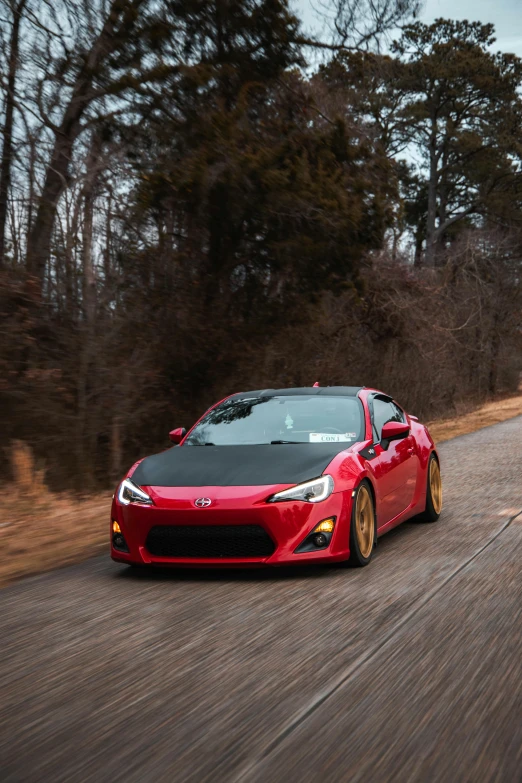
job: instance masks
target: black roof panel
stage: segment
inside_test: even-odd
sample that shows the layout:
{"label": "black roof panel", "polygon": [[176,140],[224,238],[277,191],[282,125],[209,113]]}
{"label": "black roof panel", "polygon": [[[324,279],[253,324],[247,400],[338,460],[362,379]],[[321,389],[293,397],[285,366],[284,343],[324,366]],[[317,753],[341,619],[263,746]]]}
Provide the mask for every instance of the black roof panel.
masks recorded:
{"label": "black roof panel", "polygon": [[242,392],[232,395],[233,398],[252,397],[288,396],[311,395],[336,396],[356,396],[365,387],[357,386],[327,386],[323,387],[304,387],[277,389],[268,389]]}

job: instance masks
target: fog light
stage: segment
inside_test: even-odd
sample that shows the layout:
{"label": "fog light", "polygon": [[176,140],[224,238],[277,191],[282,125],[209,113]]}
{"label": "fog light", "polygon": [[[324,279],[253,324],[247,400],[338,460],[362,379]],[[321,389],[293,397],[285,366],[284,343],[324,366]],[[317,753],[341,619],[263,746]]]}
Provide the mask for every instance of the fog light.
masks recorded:
{"label": "fog light", "polygon": [[336,522],[336,516],[321,520],[295,550],[295,554],[316,552],[319,549],[325,549],[330,545]]}
{"label": "fog light", "polygon": [[126,541],[117,522],[113,521],[113,529],[114,531],[112,535],[112,546],[116,549],[120,551],[128,553],[129,551]]}
{"label": "fog light", "polygon": [[121,533],[121,529],[117,521],[113,520],[112,525],[112,529],[113,533]]}
{"label": "fog light", "polygon": [[313,533],[332,533],[334,529],[335,523],[335,518],[332,517],[324,520],[319,523],[314,529]]}

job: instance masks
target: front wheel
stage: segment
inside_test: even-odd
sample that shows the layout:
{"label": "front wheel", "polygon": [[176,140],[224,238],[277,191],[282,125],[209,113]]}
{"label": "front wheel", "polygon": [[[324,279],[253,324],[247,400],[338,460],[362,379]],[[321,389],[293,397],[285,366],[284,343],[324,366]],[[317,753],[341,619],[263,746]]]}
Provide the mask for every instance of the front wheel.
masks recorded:
{"label": "front wheel", "polygon": [[430,457],[427,474],[426,506],[424,512],[417,517],[418,521],[431,523],[438,520],[442,509],[442,485],[440,467],[436,456],[433,452]]}
{"label": "front wheel", "polygon": [[375,541],[375,512],[371,489],[367,481],[363,481],[357,489],[353,501],[350,529],[350,555],[346,565],[353,567],[362,567],[368,565],[372,557]]}

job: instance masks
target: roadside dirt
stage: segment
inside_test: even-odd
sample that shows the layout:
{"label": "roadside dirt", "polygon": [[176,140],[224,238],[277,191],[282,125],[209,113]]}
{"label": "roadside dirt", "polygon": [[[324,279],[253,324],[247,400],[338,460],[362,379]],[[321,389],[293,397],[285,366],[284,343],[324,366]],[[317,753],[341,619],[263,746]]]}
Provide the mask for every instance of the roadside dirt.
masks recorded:
{"label": "roadside dirt", "polygon": [[485,427],[499,423],[522,414],[522,395],[489,402],[469,412],[453,418],[436,420],[428,424],[431,434],[437,444],[455,437],[477,431]]}
{"label": "roadside dirt", "polygon": [[[2,553],[0,564],[0,588],[19,578],[72,564],[108,550],[110,494],[101,494],[93,498],[83,499],[50,493],[45,486],[42,474],[35,470],[30,453],[24,445],[20,444],[14,458],[17,481],[4,489],[0,497],[0,546]],[[430,422],[429,427],[436,443],[478,430],[522,414],[522,395],[485,404],[474,410],[454,418]]]}
{"label": "roadside dirt", "polygon": [[48,492],[41,493],[37,496],[12,486],[0,497],[0,547],[2,554],[0,562],[0,588],[16,579],[74,563],[108,550],[110,495],[88,500],[78,500],[72,497],[56,495]]}

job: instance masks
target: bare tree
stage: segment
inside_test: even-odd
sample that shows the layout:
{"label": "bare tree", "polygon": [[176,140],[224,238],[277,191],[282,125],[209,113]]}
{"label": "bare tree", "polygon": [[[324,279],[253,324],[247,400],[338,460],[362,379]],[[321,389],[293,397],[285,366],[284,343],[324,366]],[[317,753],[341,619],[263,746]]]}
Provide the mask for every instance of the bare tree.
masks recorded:
{"label": "bare tree", "polygon": [[316,48],[334,51],[367,51],[371,49],[380,49],[383,37],[401,26],[404,22],[416,17],[424,0],[333,0],[329,2],[320,2],[321,16],[329,33],[327,41],[315,36],[303,36],[299,39],[300,43]]}
{"label": "bare tree", "polygon": [[13,131],[14,111],[16,100],[16,82],[19,60],[20,31],[22,19],[28,0],[19,0],[15,2],[9,2],[12,19],[7,59],[7,82],[5,90],[5,117],[4,121],[2,153],[0,165],[0,269],[5,262],[6,229],[8,209],[8,203],[11,180],[11,172],[13,153]]}
{"label": "bare tree", "polygon": [[[49,122],[55,137],[49,161],[46,166],[44,181],[33,226],[30,233],[28,251],[28,267],[42,282],[50,252],[53,227],[59,198],[69,181],[69,170],[75,142],[89,124],[82,120],[94,102],[110,92],[116,95],[128,85],[121,75],[117,82],[99,78],[109,59],[132,39],[141,20],[140,11],[147,0],[112,0],[99,32],[95,37],[89,49],[78,57],[79,66],[71,84],[70,97],[64,108],[59,124]],[[53,78],[59,77],[64,63],[60,59],[55,65]]]}

